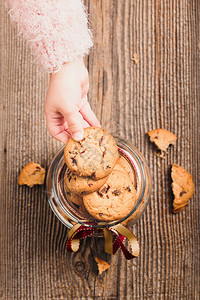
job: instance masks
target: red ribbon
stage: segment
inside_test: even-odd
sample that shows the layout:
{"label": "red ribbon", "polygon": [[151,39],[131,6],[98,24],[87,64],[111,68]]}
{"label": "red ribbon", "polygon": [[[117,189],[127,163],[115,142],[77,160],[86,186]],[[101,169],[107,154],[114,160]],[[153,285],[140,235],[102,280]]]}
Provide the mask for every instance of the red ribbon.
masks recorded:
{"label": "red ribbon", "polygon": [[[77,252],[80,246],[80,239],[83,239],[95,233],[103,233],[105,241],[105,252],[109,253],[110,254],[115,254],[120,247],[124,255],[127,260],[137,257],[139,254],[139,246],[138,242],[136,238],[131,231],[122,225],[117,225],[112,227],[106,228],[95,228],[87,226],[77,224],[69,230],[68,236],[68,240],[66,246],[67,251],[72,252]],[[130,243],[132,247],[130,252],[123,243],[126,238]],[[115,236],[114,243],[112,240],[113,232]],[[95,225],[94,223],[90,223],[87,225]],[[126,236],[125,236],[119,232],[123,232]]]}

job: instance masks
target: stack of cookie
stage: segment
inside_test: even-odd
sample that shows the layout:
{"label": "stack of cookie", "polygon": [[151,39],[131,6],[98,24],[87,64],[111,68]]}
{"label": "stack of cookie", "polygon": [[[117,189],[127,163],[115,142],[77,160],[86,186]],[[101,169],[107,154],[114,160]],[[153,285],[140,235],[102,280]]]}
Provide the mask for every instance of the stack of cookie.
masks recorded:
{"label": "stack of cookie", "polygon": [[98,220],[107,221],[111,221],[120,219],[126,216],[134,206],[136,198],[136,190],[134,184],[134,180],[130,171],[125,167],[125,163],[121,157],[119,157],[118,148],[114,138],[106,130],[95,127],[89,127],[84,129],[84,139],[80,141],[75,141],[71,138],[67,141],[64,152],[65,161],[68,168],[66,172],[64,180],[66,196],[68,200],[79,206],[79,208],[92,216]]}

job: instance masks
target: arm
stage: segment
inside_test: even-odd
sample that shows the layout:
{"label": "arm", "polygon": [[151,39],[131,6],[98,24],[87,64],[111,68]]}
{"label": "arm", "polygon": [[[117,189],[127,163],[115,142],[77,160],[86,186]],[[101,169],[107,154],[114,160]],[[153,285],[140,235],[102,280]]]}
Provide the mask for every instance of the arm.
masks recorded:
{"label": "arm", "polygon": [[45,112],[48,130],[53,137],[65,143],[71,134],[75,140],[80,140],[83,138],[83,128],[90,126],[100,126],[99,122],[91,109],[86,97],[89,87],[88,73],[83,62],[83,56],[89,52],[89,48],[93,45],[92,40],[91,33],[88,27],[87,17],[81,0],[6,0],[6,4],[10,10],[11,19],[18,24],[20,32],[30,44],[34,50],[43,67],[50,72],[50,81],[45,103]]}
{"label": "arm", "polygon": [[89,48],[93,45],[92,41],[91,32],[88,28],[88,23],[86,14],[81,0],[6,0],[6,6],[10,9],[9,13],[13,22],[17,23],[20,32],[26,40],[28,40],[31,46],[42,65],[46,69],[51,73],[60,69],[64,62],[72,61],[78,57],[89,53]]}

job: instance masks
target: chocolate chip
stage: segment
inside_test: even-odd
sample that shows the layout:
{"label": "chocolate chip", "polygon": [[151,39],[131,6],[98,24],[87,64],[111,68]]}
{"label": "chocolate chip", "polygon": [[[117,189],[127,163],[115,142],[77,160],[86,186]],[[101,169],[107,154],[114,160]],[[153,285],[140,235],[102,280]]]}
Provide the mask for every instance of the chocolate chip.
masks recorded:
{"label": "chocolate chip", "polygon": [[99,192],[103,193],[107,193],[110,188],[110,186],[109,185],[105,187]]}
{"label": "chocolate chip", "polygon": [[42,169],[38,166],[36,166],[36,169],[39,171]]}
{"label": "chocolate chip", "polygon": [[187,193],[186,191],[182,191],[181,193],[180,191],[180,196],[181,198],[184,194],[188,194]]}
{"label": "chocolate chip", "polygon": [[75,158],[74,157],[70,159],[72,159],[72,164],[78,165],[77,164],[77,162]]}
{"label": "chocolate chip", "polygon": [[82,191],[81,194],[82,195],[84,195],[88,193],[86,191]]}
{"label": "chocolate chip", "polygon": [[128,185],[125,189],[129,192],[131,192],[131,189]]}
{"label": "chocolate chip", "polygon": [[99,142],[99,145],[101,145],[103,140],[103,136],[102,136]]}
{"label": "chocolate chip", "polygon": [[110,187],[108,184],[107,188],[107,192],[110,188]]}
{"label": "chocolate chip", "polygon": [[107,167],[106,165],[106,169],[108,169],[112,167],[108,165]]}
{"label": "chocolate chip", "polygon": [[91,178],[95,178],[96,173],[94,171],[91,175]]}
{"label": "chocolate chip", "polygon": [[85,153],[85,150],[84,150],[79,153],[81,154]]}
{"label": "chocolate chip", "polygon": [[99,191],[97,191],[97,194],[101,197],[103,197],[103,194]]}
{"label": "chocolate chip", "polygon": [[154,139],[158,139],[158,136],[155,136]]}
{"label": "chocolate chip", "polygon": [[109,197],[110,196],[106,195],[106,198],[109,199]]}
{"label": "chocolate chip", "polygon": [[111,193],[114,194],[116,196],[120,195],[121,193],[121,191],[119,190],[115,190]]}
{"label": "chocolate chip", "polygon": [[104,193],[106,193],[107,192],[107,188],[105,187],[99,192]]}
{"label": "chocolate chip", "polygon": [[88,185],[90,188],[93,184],[92,183],[88,183]]}

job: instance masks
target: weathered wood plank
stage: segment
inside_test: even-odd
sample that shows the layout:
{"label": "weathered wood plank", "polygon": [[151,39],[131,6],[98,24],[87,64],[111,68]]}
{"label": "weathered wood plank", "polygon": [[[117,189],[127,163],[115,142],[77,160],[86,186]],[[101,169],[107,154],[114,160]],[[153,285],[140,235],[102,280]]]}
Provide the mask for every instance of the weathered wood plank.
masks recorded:
{"label": "weathered wood plank", "polygon": [[[43,111],[43,104],[48,83],[48,75],[41,72],[39,67],[33,62],[34,58],[25,42],[17,36],[17,30],[11,24],[1,0],[1,70],[1,93],[0,112],[1,132],[0,155],[0,188],[1,192],[0,227],[0,260],[1,266],[0,299],[167,299],[199,299],[199,204],[198,200],[199,158],[200,93],[199,86],[200,78],[199,61],[199,0],[173,0],[157,1],[133,0],[123,1],[117,0],[85,1],[88,6],[95,40],[95,45],[87,61],[90,78],[90,86],[89,99],[94,110],[105,128],[126,138],[136,146],[145,156],[150,167],[153,179],[153,190],[150,203],[144,215],[133,228],[141,247],[140,257],[132,261],[126,261],[120,252],[112,257],[103,252],[103,240],[89,239],[83,242],[81,249],[77,254],[66,253],[65,249],[67,229],[58,221],[51,211],[47,202],[45,187],[35,187],[31,189],[17,186],[17,177],[21,168],[32,159],[47,168],[52,158],[61,145],[50,137],[47,131]],[[188,207],[181,213],[177,215],[170,213],[173,197],[170,186],[170,165],[174,162],[180,164],[193,174],[196,185],[196,192]],[[165,161],[154,155],[155,147],[150,143],[144,132],[157,127],[163,127],[175,133],[179,138],[175,147],[171,147]],[[99,277],[94,256],[98,256],[111,263],[110,269]],[[135,64],[132,59],[135,52],[139,55],[139,63]]]}

